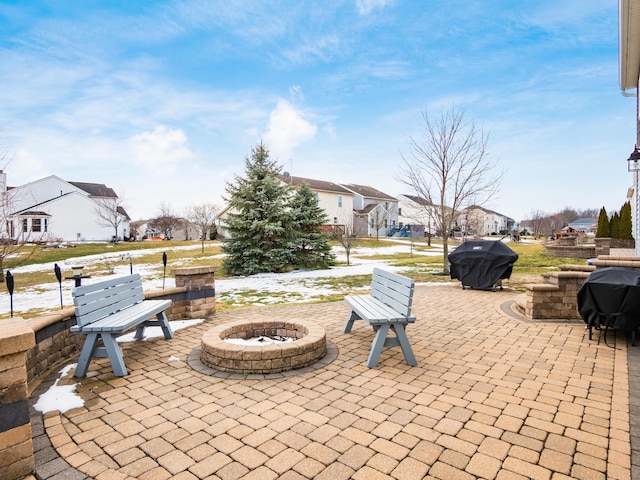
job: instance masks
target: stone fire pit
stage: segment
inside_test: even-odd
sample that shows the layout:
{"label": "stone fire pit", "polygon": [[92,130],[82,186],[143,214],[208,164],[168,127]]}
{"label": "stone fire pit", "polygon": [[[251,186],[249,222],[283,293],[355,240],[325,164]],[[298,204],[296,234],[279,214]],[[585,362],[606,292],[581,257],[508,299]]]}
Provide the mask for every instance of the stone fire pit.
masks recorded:
{"label": "stone fire pit", "polygon": [[[217,326],[204,333],[201,342],[201,361],[206,365],[219,371],[247,374],[255,373],[270,374],[301,368],[311,365],[323,357],[327,350],[325,329],[315,324],[298,321],[238,321]],[[238,338],[249,339],[262,336],[271,337],[280,336],[290,338],[294,341],[263,345],[238,345],[225,341],[226,338]]]}

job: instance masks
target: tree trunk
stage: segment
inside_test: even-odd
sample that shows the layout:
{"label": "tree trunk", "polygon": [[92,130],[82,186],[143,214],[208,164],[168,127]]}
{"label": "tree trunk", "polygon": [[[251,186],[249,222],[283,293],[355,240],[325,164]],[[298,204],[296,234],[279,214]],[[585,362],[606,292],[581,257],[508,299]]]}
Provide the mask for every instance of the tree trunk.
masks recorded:
{"label": "tree trunk", "polygon": [[449,275],[450,273],[448,259],[448,239],[444,234],[443,236],[443,272],[445,275]]}

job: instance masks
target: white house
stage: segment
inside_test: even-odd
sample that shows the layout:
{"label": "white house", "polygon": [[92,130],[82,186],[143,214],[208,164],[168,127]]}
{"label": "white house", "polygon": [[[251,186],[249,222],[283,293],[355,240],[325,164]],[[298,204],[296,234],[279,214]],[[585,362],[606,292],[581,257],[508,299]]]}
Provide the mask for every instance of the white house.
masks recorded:
{"label": "white house", "polygon": [[397,227],[398,223],[398,200],[395,198],[372,187],[353,184],[340,184],[353,194],[353,205],[355,226],[355,230],[358,235],[381,236],[387,236],[391,227]]}
{"label": "white house", "polygon": [[590,232],[594,233],[597,229],[597,218],[580,218],[568,223],[568,226],[579,232]]}
{"label": "white house", "polygon": [[438,234],[434,218],[438,215],[437,206],[430,204],[427,200],[417,196],[405,194],[400,194],[398,197],[398,227],[401,231],[406,225],[417,225],[421,226],[423,231],[428,234],[434,235]]}
{"label": "white house", "polygon": [[115,235],[115,225],[103,225],[98,212],[112,212],[114,220],[118,219],[118,236],[121,240],[129,235],[129,217],[124,209],[120,206],[118,197],[112,189],[103,184],[78,182],[69,182],[53,175],[16,187],[7,187],[6,174],[0,170],[0,191],[6,224],[2,226],[2,235],[11,239],[79,241],[99,241],[112,240]]}
{"label": "white house", "polygon": [[279,178],[285,183],[294,187],[299,187],[305,182],[314,193],[319,207],[323,209],[328,219],[327,229],[328,233],[336,226],[343,226],[347,224],[351,225],[354,207],[354,194],[342,186],[332,182],[292,176],[286,172]]}
{"label": "white house", "polygon": [[471,206],[462,211],[458,222],[463,232],[467,234],[472,234],[480,236],[505,234],[511,230],[515,224],[515,220],[497,212],[478,206]]}

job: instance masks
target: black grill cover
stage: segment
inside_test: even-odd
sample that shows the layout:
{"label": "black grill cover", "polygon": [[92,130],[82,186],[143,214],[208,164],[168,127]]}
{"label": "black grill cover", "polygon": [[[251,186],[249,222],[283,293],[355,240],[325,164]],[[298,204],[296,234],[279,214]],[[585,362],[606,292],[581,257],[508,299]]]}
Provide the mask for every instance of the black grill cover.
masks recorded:
{"label": "black grill cover", "polygon": [[510,278],[514,263],[518,260],[518,255],[501,241],[481,240],[468,240],[457,247],[448,257],[450,264],[450,274],[452,279],[459,279],[462,283],[463,287],[468,286],[478,289],[491,289],[501,280]]}
{"label": "black grill cover", "polygon": [[[633,331],[640,328],[640,271],[628,268],[614,267],[609,267],[595,270],[587,279],[577,293],[578,310],[582,318],[589,326],[606,326],[607,319],[611,321],[608,327],[628,331]],[[608,315],[621,313],[613,317]]]}

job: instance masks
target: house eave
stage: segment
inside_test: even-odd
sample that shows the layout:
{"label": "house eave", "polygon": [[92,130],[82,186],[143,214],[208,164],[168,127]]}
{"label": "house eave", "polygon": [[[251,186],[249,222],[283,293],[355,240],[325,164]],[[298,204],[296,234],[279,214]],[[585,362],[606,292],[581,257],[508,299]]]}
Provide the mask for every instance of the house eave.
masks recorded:
{"label": "house eave", "polygon": [[[640,0],[619,0],[619,83],[623,94],[630,96],[637,94],[639,77],[640,77]],[[631,91],[635,89],[635,93]]]}

